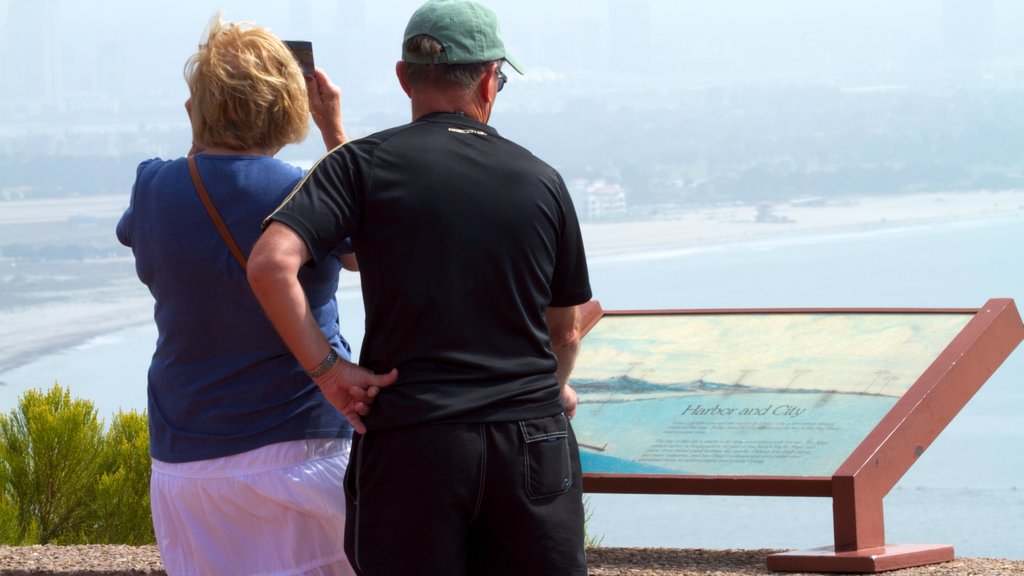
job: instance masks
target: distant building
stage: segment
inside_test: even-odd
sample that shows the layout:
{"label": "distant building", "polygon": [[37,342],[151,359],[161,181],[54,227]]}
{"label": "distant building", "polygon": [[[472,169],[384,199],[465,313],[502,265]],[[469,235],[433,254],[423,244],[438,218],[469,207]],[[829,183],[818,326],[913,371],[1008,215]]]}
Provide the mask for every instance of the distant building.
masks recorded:
{"label": "distant building", "polygon": [[53,24],[56,20],[57,0],[16,0],[9,4],[7,16],[7,37],[0,41],[6,41],[5,71],[0,81],[0,94],[3,98],[31,104],[30,109],[54,105],[59,94],[61,77],[55,28]]}
{"label": "distant building", "polygon": [[577,179],[570,183],[570,192],[580,220],[589,221],[615,219],[624,217],[627,212],[627,192],[619,183],[610,183],[602,179],[595,180]]}
{"label": "distant building", "polygon": [[90,114],[97,113],[103,113],[114,114],[118,112],[120,108],[120,101],[96,91],[88,92],[65,92],[59,106],[60,111],[70,113],[80,116],[86,117]]}
{"label": "distant building", "polygon": [[652,42],[652,21],[650,0],[609,0],[609,17],[610,25],[609,32],[606,36],[608,44],[608,60],[612,68],[618,73],[647,73],[654,70],[652,59],[653,55]]}
{"label": "distant building", "polygon": [[313,6],[311,0],[289,0],[288,5],[289,19],[291,34],[300,36],[295,38],[289,38],[296,40],[305,40],[311,36],[313,31],[314,25]]}
{"label": "distant building", "polygon": [[976,68],[988,62],[993,56],[994,19],[993,0],[944,0],[942,4],[942,38],[946,59],[961,67]]}

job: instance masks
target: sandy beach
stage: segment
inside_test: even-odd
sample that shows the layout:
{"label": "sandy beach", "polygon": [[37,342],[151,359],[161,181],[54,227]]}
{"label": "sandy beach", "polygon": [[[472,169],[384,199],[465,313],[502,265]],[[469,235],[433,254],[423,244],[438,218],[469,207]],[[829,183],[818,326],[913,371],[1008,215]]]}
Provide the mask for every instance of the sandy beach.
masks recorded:
{"label": "sandy beach", "polygon": [[[584,223],[583,230],[588,256],[593,261],[657,253],[671,253],[702,246],[800,236],[867,233],[887,229],[932,225],[954,221],[1005,218],[1024,218],[1024,190],[992,192],[929,193],[888,197],[867,197],[834,201],[807,201],[768,206],[736,205],[673,211],[653,220],[605,223]],[[105,283],[16,306],[0,305],[0,373],[63,347],[76,345],[97,336],[152,321],[152,301],[148,292],[131,273],[129,255],[117,275]],[[0,227],[29,224],[44,213],[52,223],[70,215],[88,215],[104,223],[118,214],[125,200],[122,196],[74,199],[42,207],[29,202],[5,203]],[[358,290],[358,277],[345,273],[341,290]],[[0,266],[11,266],[11,262],[0,257]],[[0,271],[0,281],[6,281],[10,274]],[[112,226],[102,232],[112,236]]]}
{"label": "sandy beach", "polygon": [[[931,193],[885,197],[866,197],[823,202],[801,202],[772,205],[769,210],[753,205],[704,208],[674,212],[659,219],[639,222],[584,224],[583,228],[588,258],[595,258],[663,251],[672,251],[715,244],[764,240],[781,237],[864,233],[887,229],[922,226],[954,221],[977,220],[1004,217],[1024,217],[1024,190],[996,192]],[[758,215],[762,210],[772,221],[758,221]]]}

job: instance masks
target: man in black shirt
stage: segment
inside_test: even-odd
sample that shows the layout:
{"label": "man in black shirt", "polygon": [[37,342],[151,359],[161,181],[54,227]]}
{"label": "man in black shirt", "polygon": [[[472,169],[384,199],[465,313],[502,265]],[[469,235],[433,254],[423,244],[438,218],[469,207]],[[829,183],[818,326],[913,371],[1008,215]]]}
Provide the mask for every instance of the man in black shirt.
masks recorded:
{"label": "man in black shirt", "polygon": [[[353,565],[365,576],[417,574],[586,574],[579,452],[569,422],[576,408],[576,394],[567,383],[579,345],[577,306],[590,300],[591,293],[579,225],[566,186],[555,170],[487,125],[497,94],[507,80],[501,66],[506,63],[521,73],[521,66],[503,47],[494,13],[468,0],[431,0],[411,16],[396,73],[411,101],[413,122],[348,143],[322,158],[284,204],[267,219],[267,229],[249,257],[249,277],[253,290],[290,348],[326,395],[357,427],[346,485],[349,506],[345,546]],[[367,326],[358,367],[335,358],[310,315],[294,278],[301,266],[328,258],[338,243],[351,236],[360,264]]]}

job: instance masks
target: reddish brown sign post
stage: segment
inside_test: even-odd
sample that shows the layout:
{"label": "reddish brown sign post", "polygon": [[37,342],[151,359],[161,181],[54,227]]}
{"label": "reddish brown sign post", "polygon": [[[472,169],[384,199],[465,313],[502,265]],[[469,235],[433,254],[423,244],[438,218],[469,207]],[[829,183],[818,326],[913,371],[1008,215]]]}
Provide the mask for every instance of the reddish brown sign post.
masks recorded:
{"label": "reddish brown sign post", "polygon": [[580,442],[586,492],[617,493],[827,497],[833,501],[834,545],[816,549],[772,554],[766,564],[773,571],[854,572],[869,573],[952,560],[952,545],[905,545],[886,543],[882,500],[1024,337],[1024,326],[1012,299],[992,299],[979,309],[823,309],[604,311],[596,301],[583,308],[583,345],[573,378],[581,402],[573,424]]}

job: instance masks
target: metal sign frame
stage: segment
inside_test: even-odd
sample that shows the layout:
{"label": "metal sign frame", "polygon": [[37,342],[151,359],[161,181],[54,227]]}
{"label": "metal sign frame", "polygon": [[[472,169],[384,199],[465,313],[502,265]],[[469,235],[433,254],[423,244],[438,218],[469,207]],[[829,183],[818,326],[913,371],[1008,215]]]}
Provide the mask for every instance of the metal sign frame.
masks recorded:
{"label": "metal sign frame", "polygon": [[963,328],[830,476],[712,476],[584,473],[583,487],[586,492],[664,494],[825,497],[833,499],[834,546],[775,554],[767,558],[767,568],[774,571],[875,572],[952,560],[954,554],[952,545],[902,545],[885,543],[883,498],[1024,338],[1024,325],[1012,299],[992,299],[979,309],[780,309],[604,311],[596,300],[581,308],[581,328],[584,338],[605,316],[687,314],[900,313],[960,313],[973,315]]}

